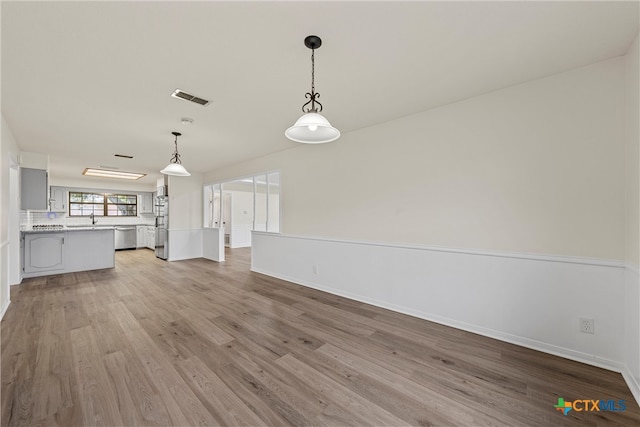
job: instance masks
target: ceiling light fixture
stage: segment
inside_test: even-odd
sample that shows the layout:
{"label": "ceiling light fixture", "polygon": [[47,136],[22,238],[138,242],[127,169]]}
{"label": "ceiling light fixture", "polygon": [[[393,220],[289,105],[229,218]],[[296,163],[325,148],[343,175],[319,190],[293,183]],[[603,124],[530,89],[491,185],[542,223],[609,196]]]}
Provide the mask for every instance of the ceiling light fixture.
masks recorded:
{"label": "ceiling light fixture", "polygon": [[[312,64],[311,83],[311,92],[306,92],[305,97],[309,99],[302,107],[303,114],[292,127],[288,128],[285,132],[286,137],[296,142],[313,144],[330,142],[340,138],[340,131],[332,126],[326,118],[319,113],[322,111],[322,105],[317,99],[321,95],[315,92],[314,78],[315,68],[314,54],[315,50],[321,46],[322,42],[318,36],[310,35],[305,38],[304,42],[306,47],[312,50],[311,59]],[[310,107],[306,108],[309,103]]]}
{"label": "ceiling light fixture", "polygon": [[82,174],[86,176],[93,176],[107,178],[116,178],[123,179],[136,180],[146,176],[146,174],[129,172],[125,172],[114,170],[103,169],[91,168],[85,168]]}
{"label": "ceiling light fixture", "polygon": [[175,176],[189,176],[191,175],[181,164],[180,156],[178,152],[177,141],[178,136],[181,136],[181,133],[177,132],[171,132],[176,137],[174,142],[175,146],[175,150],[170,160],[170,162],[164,169],[160,171],[163,174]]}

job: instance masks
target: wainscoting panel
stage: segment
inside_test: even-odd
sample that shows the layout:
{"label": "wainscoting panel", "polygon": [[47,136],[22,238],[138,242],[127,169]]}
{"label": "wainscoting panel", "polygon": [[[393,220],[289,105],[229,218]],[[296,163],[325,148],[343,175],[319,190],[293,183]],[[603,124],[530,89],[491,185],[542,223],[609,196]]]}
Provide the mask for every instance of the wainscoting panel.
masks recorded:
{"label": "wainscoting panel", "polygon": [[203,256],[204,258],[219,262],[223,262],[225,258],[224,233],[224,229],[216,228],[203,228]]}
{"label": "wainscoting panel", "polygon": [[230,248],[236,248],[247,247],[251,246],[251,224],[243,224],[239,225],[231,225],[230,240],[229,244]]}
{"label": "wainscoting panel", "polygon": [[9,272],[9,258],[10,260],[9,250],[10,246],[9,241],[0,242],[0,320],[1,320],[9,306],[10,302],[9,283],[10,283]]}
{"label": "wainscoting panel", "polygon": [[203,255],[203,229],[192,229],[176,230],[168,229],[169,243],[169,261],[174,261],[202,257]]}
{"label": "wainscoting panel", "polygon": [[640,272],[636,266],[627,265],[625,272],[625,317],[624,324],[625,328],[624,349],[624,353],[625,367],[622,372],[625,379],[637,401],[640,402]]}

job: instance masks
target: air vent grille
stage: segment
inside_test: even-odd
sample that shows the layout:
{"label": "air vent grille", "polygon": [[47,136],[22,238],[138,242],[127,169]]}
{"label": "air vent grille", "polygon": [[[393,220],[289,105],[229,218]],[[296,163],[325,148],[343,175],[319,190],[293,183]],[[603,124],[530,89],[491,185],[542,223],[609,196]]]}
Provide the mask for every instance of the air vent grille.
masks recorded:
{"label": "air vent grille", "polygon": [[118,154],[114,154],[115,157],[125,158],[129,159],[133,159],[133,156],[127,155]]}
{"label": "air vent grille", "polygon": [[183,91],[179,89],[177,89],[170,95],[173,97],[193,102],[203,106],[209,105],[210,101],[190,94]]}

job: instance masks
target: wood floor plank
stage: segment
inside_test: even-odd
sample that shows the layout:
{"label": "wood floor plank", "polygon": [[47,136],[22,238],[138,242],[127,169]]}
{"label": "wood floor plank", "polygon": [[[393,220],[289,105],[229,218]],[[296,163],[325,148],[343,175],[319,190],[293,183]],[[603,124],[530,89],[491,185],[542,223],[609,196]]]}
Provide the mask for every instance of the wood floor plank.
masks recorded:
{"label": "wood floor plank", "polygon": [[168,415],[156,388],[144,375],[141,368],[134,357],[128,356],[120,351],[107,354],[104,358],[107,370],[112,381],[118,391],[118,402],[123,418],[124,425],[166,425],[170,422]]}
{"label": "wood floor plank", "polygon": [[162,353],[145,331],[122,303],[113,303],[112,309],[131,343],[133,350],[142,363],[150,379],[156,386],[159,391],[168,413],[172,425],[189,425],[212,424],[216,421],[206,410],[198,399],[184,382],[172,365],[170,360],[162,357]]}
{"label": "wood floor plank", "polygon": [[206,338],[208,338],[214,345],[221,345],[233,340],[233,337],[226,333],[213,322],[210,321],[203,316],[196,310],[190,308],[187,308],[176,311],[180,316],[195,329],[202,331]]}
{"label": "wood floor plank", "polygon": [[386,425],[401,426],[409,424],[383,408],[374,405],[363,397],[343,386],[339,383],[322,374],[313,368],[301,362],[292,355],[289,354],[277,360],[276,363],[294,374],[308,387],[314,387],[324,393],[326,401],[330,402],[333,409],[343,408],[343,417],[349,419],[349,423],[354,425],[365,424],[367,419],[376,419],[379,425]]}
{"label": "wood floor plank", "polygon": [[232,389],[228,386],[210,369],[196,355],[186,360],[179,361],[178,366],[184,374],[185,378],[191,385],[191,387],[208,406],[209,410],[216,418],[220,425],[231,426],[258,426],[264,424],[262,420],[238,397]]}
{"label": "wood floor plank", "polygon": [[258,416],[264,424],[272,426],[291,426],[298,425],[289,420],[283,415],[277,402],[273,402],[270,393],[264,389],[260,382],[254,377],[247,372],[231,364],[225,369],[216,373],[226,385],[234,391],[234,392],[252,412]]}
{"label": "wood floor plank", "polygon": [[[286,369],[269,361],[261,361],[254,357],[248,357],[247,353],[240,352],[238,347],[232,347],[235,352],[234,364],[252,375],[280,402],[279,409],[285,417],[294,421],[297,425],[309,423],[309,419],[318,415],[324,411],[328,405],[324,400],[322,393],[312,388],[300,388],[298,378]],[[291,412],[297,412],[292,417]]]}
{"label": "wood floor plank", "polygon": [[95,340],[95,336],[90,325],[70,330],[70,336],[72,347],[72,353],[79,393],[82,397],[80,404],[84,425],[101,426],[123,425],[122,416],[118,406],[117,391],[113,388],[106,371]]}
{"label": "wood floor plank", "polygon": [[[202,259],[168,262],[157,259],[151,250],[117,251],[116,268],[28,279],[11,289],[11,304],[0,325],[1,362],[0,426],[168,425],[179,426],[205,425],[272,426],[300,425],[531,426],[639,426],[640,410],[620,374],[509,344],[251,272],[249,249],[227,250],[225,264]],[[553,408],[560,396],[568,400],[585,398],[625,400],[626,411],[570,412],[566,417]]]}
{"label": "wood floor plank", "polygon": [[68,340],[64,337],[68,333],[65,329],[64,311],[60,310],[47,310],[43,313],[44,325],[40,333],[34,375],[33,386],[40,391],[40,397],[34,401],[33,416],[36,419],[46,418],[73,405],[72,390],[73,374],[71,361],[72,357]]}

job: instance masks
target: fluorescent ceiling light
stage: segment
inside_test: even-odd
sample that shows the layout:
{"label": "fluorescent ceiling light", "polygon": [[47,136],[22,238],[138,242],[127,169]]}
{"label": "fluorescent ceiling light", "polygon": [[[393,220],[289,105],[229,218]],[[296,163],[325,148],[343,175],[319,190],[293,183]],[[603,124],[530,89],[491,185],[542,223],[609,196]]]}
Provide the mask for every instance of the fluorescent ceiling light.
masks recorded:
{"label": "fluorescent ceiling light", "polygon": [[93,176],[107,178],[116,178],[123,179],[136,180],[146,176],[146,174],[138,173],[117,171],[104,169],[86,168],[82,174],[86,176]]}

